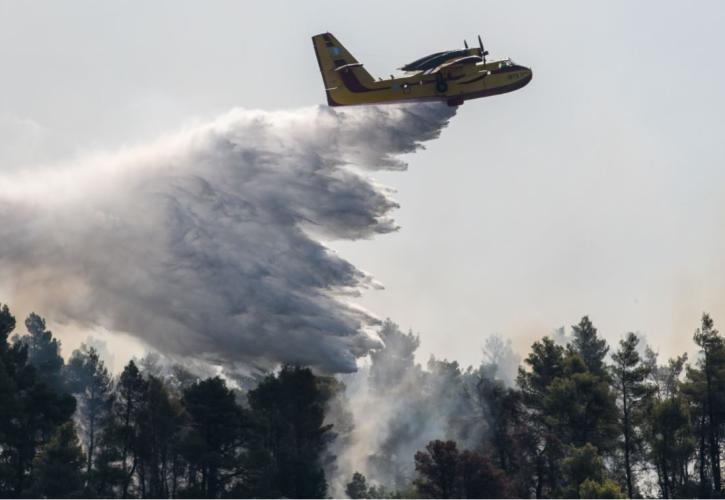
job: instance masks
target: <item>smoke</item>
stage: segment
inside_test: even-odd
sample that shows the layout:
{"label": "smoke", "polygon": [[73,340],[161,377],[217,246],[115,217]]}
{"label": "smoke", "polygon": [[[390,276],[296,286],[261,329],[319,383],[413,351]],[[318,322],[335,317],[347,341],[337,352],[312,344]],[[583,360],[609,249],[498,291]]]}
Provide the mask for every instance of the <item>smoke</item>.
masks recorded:
{"label": "smoke", "polygon": [[504,339],[498,335],[490,335],[484,342],[483,354],[487,371],[490,378],[494,378],[500,380],[508,387],[514,387],[518,373],[519,366],[521,362],[521,357],[513,348],[511,339]]}
{"label": "smoke", "polygon": [[325,247],[324,240],[368,238],[398,229],[390,213],[397,207],[388,190],[374,183],[361,169],[403,170],[406,166],[398,156],[418,150],[423,142],[436,138],[455,112],[450,107],[432,105],[365,107],[339,111],[324,107],[278,112],[235,110],[208,124],[166,138],[154,144],[111,154],[98,154],[72,164],[7,173],[0,177],[0,282],[49,317],[131,334],[163,353],[225,365],[267,367],[281,361],[307,364],[329,372],[354,372],[357,359],[381,344],[374,333],[380,320],[350,302],[363,288],[375,286],[373,279]]}
{"label": "smoke", "polygon": [[414,455],[433,439],[454,440],[461,448],[485,451],[483,447],[490,425],[482,383],[496,381],[504,385],[512,384],[521,359],[513,350],[510,343],[497,336],[485,338],[482,363],[476,368],[462,368],[457,362],[430,358],[425,367],[415,363],[415,355],[420,343],[418,336],[402,332],[396,324],[387,320],[379,332],[385,346],[371,352],[369,365],[352,374],[340,377],[346,386],[346,392],[328,408],[327,419],[341,434],[331,446],[331,452],[336,458],[334,465],[327,470],[333,496],[341,497],[354,472],[361,472],[374,484],[382,485],[389,491],[405,491],[415,477]]}

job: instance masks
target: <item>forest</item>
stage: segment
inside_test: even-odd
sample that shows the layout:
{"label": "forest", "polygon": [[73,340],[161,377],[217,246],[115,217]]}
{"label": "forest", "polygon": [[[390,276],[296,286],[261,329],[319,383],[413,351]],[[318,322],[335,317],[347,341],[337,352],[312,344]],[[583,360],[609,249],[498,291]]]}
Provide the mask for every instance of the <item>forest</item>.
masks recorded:
{"label": "forest", "polygon": [[356,374],[331,376],[292,363],[255,376],[199,375],[188,367],[151,357],[131,360],[114,376],[97,348],[84,344],[64,360],[60,343],[47,328],[43,317],[30,313],[21,328],[7,305],[0,307],[0,497],[109,498],[323,498],[342,495],[352,498],[639,498],[722,498],[721,448],[725,439],[725,342],[707,313],[693,329],[696,360],[683,355],[663,362],[638,334],[628,333],[615,345],[609,345],[586,315],[567,332],[560,330],[535,341],[522,361],[501,338],[488,338],[480,367],[462,368],[457,362],[431,358],[424,367],[414,361],[420,338],[387,320],[380,333],[385,346],[372,353],[369,362]]}

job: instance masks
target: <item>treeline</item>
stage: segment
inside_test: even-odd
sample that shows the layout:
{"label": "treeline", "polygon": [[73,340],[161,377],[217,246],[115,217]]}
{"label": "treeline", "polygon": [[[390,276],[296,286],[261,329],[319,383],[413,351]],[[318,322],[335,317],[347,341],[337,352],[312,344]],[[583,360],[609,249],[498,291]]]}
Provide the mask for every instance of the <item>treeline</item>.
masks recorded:
{"label": "treeline", "polygon": [[[536,341],[519,369],[513,388],[495,377],[495,366],[461,372],[455,363],[449,365],[457,371],[455,384],[449,386],[449,392],[459,385],[487,427],[480,440],[464,448],[445,434],[431,441],[414,456],[415,474],[408,486],[392,490],[359,472],[347,483],[346,493],[353,498],[383,498],[392,496],[442,498],[497,498],[501,497],[536,498],[628,498],[649,497],[676,498],[723,498],[721,463],[725,436],[725,341],[715,328],[712,320],[706,313],[692,338],[698,349],[697,359],[689,364],[686,353],[659,365],[656,353],[630,332],[611,350],[587,316],[572,328],[571,336],[562,333]],[[472,411],[462,406],[458,419],[468,419]]]}
{"label": "treeline", "polygon": [[[706,314],[693,337],[700,353],[691,364],[685,354],[660,365],[656,354],[631,332],[612,350],[585,316],[565,339],[545,337],[532,345],[513,386],[497,377],[496,359],[475,370],[461,371],[455,362],[430,360],[428,373],[413,362],[418,338],[388,327],[385,334],[386,348],[373,354],[368,377],[380,394],[398,383],[397,400],[402,400],[419,385],[436,385],[423,405],[420,396],[398,404],[393,431],[362,471],[348,476],[345,491],[351,498],[419,497],[428,498],[562,497],[611,498],[654,496],[667,497],[722,497],[721,450],[725,434],[725,342]],[[353,439],[354,419],[376,419],[376,414],[357,415],[344,427],[330,413],[346,414],[344,385],[333,377],[318,376],[305,367],[287,366],[260,379],[251,390],[233,389],[221,377],[198,378],[178,365],[162,375],[131,360],[117,377],[112,377],[95,348],[82,345],[65,363],[58,343],[39,316],[33,313],[25,320],[26,333],[17,333],[14,315],[4,306],[0,308],[0,497],[226,498],[231,497],[323,498],[331,494],[328,476],[336,470],[334,444]],[[403,434],[414,435],[416,420],[423,423],[436,402],[456,408],[435,416],[448,421],[438,438],[427,441],[407,457],[414,466],[411,475],[391,484],[370,464],[383,464],[377,470],[393,469]]]}
{"label": "treeline", "polygon": [[94,348],[85,346],[74,352],[66,365],[60,354],[60,344],[47,330],[43,319],[32,313],[25,322],[28,334],[11,336],[17,323],[7,306],[0,307],[0,497],[168,498],[271,497],[309,498],[326,497],[327,485],[321,462],[327,442],[335,437],[329,425],[323,425],[326,403],[339,388],[335,378],[315,376],[309,369],[287,366],[260,381],[256,388],[244,394],[230,389],[221,377],[200,380],[176,366],[174,374],[165,378],[142,372],[134,361],[129,362],[117,378],[111,376]]}

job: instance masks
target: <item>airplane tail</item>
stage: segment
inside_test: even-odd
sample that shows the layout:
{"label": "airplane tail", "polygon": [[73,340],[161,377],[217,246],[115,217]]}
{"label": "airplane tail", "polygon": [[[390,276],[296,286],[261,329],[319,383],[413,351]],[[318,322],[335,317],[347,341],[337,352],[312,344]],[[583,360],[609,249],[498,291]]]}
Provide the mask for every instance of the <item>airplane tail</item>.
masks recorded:
{"label": "airplane tail", "polygon": [[374,79],[331,33],[313,35],[312,39],[320,70],[325,87],[329,106],[337,106],[346,101],[345,97],[353,93],[365,92],[369,91]]}

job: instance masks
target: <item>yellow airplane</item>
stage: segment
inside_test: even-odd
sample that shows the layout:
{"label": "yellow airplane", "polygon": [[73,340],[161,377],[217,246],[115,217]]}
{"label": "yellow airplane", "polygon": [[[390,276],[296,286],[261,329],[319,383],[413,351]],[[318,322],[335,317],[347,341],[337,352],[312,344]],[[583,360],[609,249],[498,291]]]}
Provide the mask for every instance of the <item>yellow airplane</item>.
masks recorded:
{"label": "yellow airplane", "polygon": [[402,67],[403,74],[386,80],[380,79],[376,81],[330,32],[311,37],[322,76],[329,106],[334,106],[429,101],[444,101],[450,106],[458,106],[467,100],[510,92],[526,86],[532,79],[531,69],[515,64],[509,59],[486,61],[487,53],[479,36],[479,48],[469,48],[466,41],[464,49],[438,52],[412,62]]}

